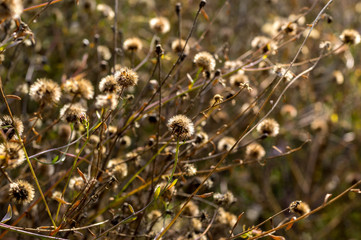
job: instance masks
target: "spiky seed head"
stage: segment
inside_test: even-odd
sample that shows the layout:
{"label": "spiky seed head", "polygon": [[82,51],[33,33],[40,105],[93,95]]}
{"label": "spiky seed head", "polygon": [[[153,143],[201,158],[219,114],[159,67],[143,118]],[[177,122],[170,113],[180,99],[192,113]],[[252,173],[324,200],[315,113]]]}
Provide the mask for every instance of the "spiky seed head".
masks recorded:
{"label": "spiky seed head", "polygon": [[131,69],[124,67],[114,73],[114,77],[117,81],[118,85],[122,87],[127,87],[136,85],[138,81],[138,74],[134,71]]}
{"label": "spiky seed head", "polygon": [[292,212],[302,216],[302,215],[306,214],[310,212],[310,208],[308,204],[302,201],[298,200],[297,201],[293,201],[289,206],[289,210]]}
{"label": "spiky seed head", "polygon": [[94,95],[94,88],[92,84],[88,79],[83,78],[77,79],[73,78],[68,80],[62,85],[64,92],[69,93],[73,95],[76,95],[87,100],[92,99]]}
{"label": "spiky seed head", "polygon": [[99,109],[102,108],[108,108],[112,110],[113,110],[117,107],[118,103],[118,100],[117,95],[113,94],[105,94],[103,95],[98,95],[97,98],[96,96],[95,107]]}
{"label": "spiky seed head", "polygon": [[143,46],[141,40],[139,38],[135,37],[131,38],[129,38],[125,40],[123,44],[123,48],[127,51],[135,51],[133,52],[139,51],[141,50]]}
{"label": "spiky seed head", "polygon": [[17,180],[17,181],[10,183],[9,194],[12,199],[16,202],[20,204],[24,204],[29,203],[34,199],[35,193],[33,186],[26,181],[22,180]]}
{"label": "spiky seed head", "polygon": [[194,62],[197,66],[202,68],[207,71],[211,72],[214,71],[216,64],[216,62],[214,58],[209,52],[208,52],[205,51],[197,53],[194,57]]}
{"label": "spiky seed head", "polygon": [[220,151],[229,151],[231,148],[236,142],[236,140],[232,137],[224,136],[226,137],[224,137],[218,142],[217,149]]}
{"label": "spiky seed head", "polygon": [[194,126],[192,122],[189,118],[184,115],[176,115],[169,119],[168,123],[168,127],[174,137],[178,138],[181,140],[183,140],[189,138],[193,135],[194,131]]}
{"label": "spiky seed head", "polygon": [[170,28],[170,24],[168,19],[164,17],[155,17],[157,18],[153,18],[149,21],[149,25],[152,30],[158,33],[164,34],[168,32],[169,32]]}
{"label": "spiky seed head", "polygon": [[20,136],[21,136],[24,130],[24,126],[21,120],[18,118],[14,116],[13,117],[13,121],[10,116],[6,115],[4,115],[0,120],[0,126],[1,130],[7,138],[8,141],[14,138],[15,138],[16,134],[15,129],[17,130]]}
{"label": "spiky seed head", "polygon": [[21,145],[19,143],[13,142],[7,142],[0,145],[0,166],[4,166],[11,169],[15,168],[22,164],[25,160],[25,155]]}
{"label": "spiky seed head", "polygon": [[346,44],[355,45],[360,43],[361,39],[359,32],[353,29],[345,29],[340,36],[341,41]]}
{"label": "spiky seed head", "polygon": [[245,157],[246,159],[255,160],[259,161],[260,160],[264,157],[266,152],[265,151],[263,147],[260,144],[256,143],[250,143],[246,148],[245,153]]}
{"label": "spiky seed head", "polygon": [[84,108],[80,103],[76,103],[74,104],[66,104],[60,111],[60,116],[65,118],[67,122],[72,123],[81,122],[81,121],[86,119],[87,117],[86,112],[86,108]]}
{"label": "spiky seed head", "polygon": [[51,104],[58,103],[60,99],[61,95],[61,89],[59,85],[55,82],[49,79],[43,78],[41,78],[31,85],[30,90],[30,96],[33,100],[42,104]]}
{"label": "spiky seed head", "polygon": [[102,78],[99,84],[99,90],[104,93],[116,93],[120,91],[120,87],[117,80],[114,76],[115,75],[109,75],[103,78]]}
{"label": "spiky seed head", "polygon": [[273,119],[269,118],[264,120],[257,126],[257,131],[262,134],[268,136],[274,137],[278,135],[279,131],[279,124]]}

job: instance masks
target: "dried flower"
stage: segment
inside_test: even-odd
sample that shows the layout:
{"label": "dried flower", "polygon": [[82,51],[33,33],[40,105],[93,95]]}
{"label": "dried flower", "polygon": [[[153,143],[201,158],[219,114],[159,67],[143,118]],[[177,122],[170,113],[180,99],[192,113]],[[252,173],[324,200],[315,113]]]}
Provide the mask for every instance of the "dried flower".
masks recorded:
{"label": "dried flower", "polygon": [[15,168],[23,163],[25,159],[25,155],[21,145],[17,143],[13,142],[8,142],[0,145],[0,166],[4,166],[9,168],[11,169]]}
{"label": "dried flower", "polygon": [[231,227],[232,227],[236,224],[237,220],[237,217],[233,214],[229,212],[226,212],[223,207],[219,208],[217,217],[216,218],[217,222],[221,223],[222,224],[227,225]]}
{"label": "dried flower", "polygon": [[210,102],[210,106],[214,107],[213,106],[222,102],[223,102],[223,96],[219,94],[215,94],[217,95],[214,95]]}
{"label": "dried flower", "polygon": [[286,81],[290,81],[294,78],[294,74],[289,70],[288,71],[284,68],[277,65],[276,65],[271,72],[272,72],[278,76],[281,77],[285,76],[284,77],[285,80],[286,78]]}
{"label": "dried flower", "polygon": [[208,141],[208,134],[204,132],[198,132],[195,137],[195,144],[200,144],[204,143]]}
{"label": "dried flower", "polygon": [[110,171],[112,174],[116,175],[119,179],[123,179],[124,178],[128,175],[128,169],[127,165],[122,159],[118,158],[113,158],[115,159],[112,159],[108,162],[107,167]]}
{"label": "dried flower", "polygon": [[251,45],[254,49],[258,49],[262,48],[262,53],[265,53],[270,52],[271,54],[275,54],[277,49],[277,47],[273,40],[269,38],[264,36],[257,36],[252,40]]}
{"label": "dried flower", "polygon": [[168,125],[170,132],[171,130],[172,135],[181,140],[183,140],[189,138],[193,135],[194,131],[194,126],[191,120],[187,117],[183,115],[177,115],[168,120]]}
{"label": "dried flower", "polygon": [[51,104],[59,102],[61,95],[61,90],[58,84],[55,82],[49,79],[43,78],[41,78],[31,85],[30,90],[30,96],[33,100],[42,104]]}
{"label": "dried flower", "polygon": [[123,48],[127,51],[135,51],[133,52],[139,51],[141,50],[143,46],[141,40],[139,38],[135,37],[133,38],[129,38],[125,40],[123,44]]}
{"label": "dried flower", "polygon": [[101,13],[103,17],[107,18],[108,20],[112,20],[115,16],[115,14],[112,8],[108,5],[101,3],[99,4],[98,4],[96,8],[98,12],[100,12]]}
{"label": "dried flower", "polygon": [[113,76],[115,75],[109,75],[103,78],[102,78],[99,84],[99,90],[104,93],[116,93],[120,91],[120,87],[119,87],[117,79]]}
{"label": "dried flower", "polygon": [[102,59],[107,61],[111,59],[112,55],[110,49],[106,46],[102,45],[98,45],[100,46],[97,46],[97,51],[99,55],[101,58]]}
{"label": "dried flower", "polygon": [[76,95],[88,100],[93,98],[94,94],[94,88],[92,84],[89,80],[82,78],[74,78],[67,80],[62,86],[64,91],[71,94]]}
{"label": "dried flower", "polygon": [[16,18],[20,17],[20,16],[23,11],[23,5],[21,0],[0,0],[0,23],[8,19]]}
{"label": "dried flower", "polygon": [[294,106],[289,104],[286,104],[282,106],[281,111],[280,111],[282,115],[287,116],[291,118],[295,118],[297,115],[297,110]]}
{"label": "dried flower", "polygon": [[210,53],[204,51],[197,53],[194,57],[194,62],[197,66],[202,68],[207,71],[210,71],[208,72],[214,71],[216,64],[216,62],[214,58]]}
{"label": "dried flower", "polygon": [[236,200],[232,192],[228,191],[224,194],[218,193],[214,193],[213,196],[213,198],[217,204],[225,205],[229,205],[235,202]]}
{"label": "dried flower", "polygon": [[69,182],[69,188],[74,190],[78,192],[79,192],[85,187],[85,183],[83,178],[81,177],[72,177]]}
{"label": "dried flower", "polygon": [[130,137],[128,136],[124,136],[119,139],[119,143],[123,146],[127,148],[128,147],[131,145],[131,141],[132,142]]}
{"label": "dried flower", "polygon": [[224,137],[218,142],[217,149],[220,151],[229,151],[231,148],[236,142],[236,140],[232,137],[224,136],[226,137]]}
{"label": "dried flower", "polygon": [[265,151],[263,147],[260,144],[256,143],[250,143],[246,148],[245,153],[245,157],[246,159],[255,160],[259,161],[260,160],[265,156]]}
{"label": "dried flower", "polygon": [[134,71],[131,69],[124,67],[114,73],[114,77],[117,81],[120,86],[125,87],[133,86],[137,84],[138,80],[138,74]]}
{"label": "dried flower", "polygon": [[196,175],[197,171],[196,166],[195,168],[194,164],[185,164],[183,167],[183,169],[185,173],[185,175],[189,177],[192,176]]}
{"label": "dried flower", "polygon": [[157,18],[152,18],[149,22],[150,28],[156,32],[159,33],[163,34],[169,32],[170,28],[170,24],[167,18],[163,17],[155,17]]}
{"label": "dried flower", "polygon": [[274,137],[278,135],[279,131],[279,124],[273,119],[269,118],[264,120],[257,126],[257,131],[262,134],[268,136]]}
{"label": "dried flower", "polygon": [[118,103],[118,99],[116,95],[114,94],[106,94],[104,95],[98,95],[96,98],[95,104],[96,108],[108,108],[112,110],[113,110],[117,107]]}
{"label": "dried flower", "polygon": [[249,82],[249,79],[247,75],[245,75],[243,71],[238,71],[237,74],[232,75],[230,78],[230,83],[231,87],[240,87]]}
{"label": "dried flower", "polygon": [[289,209],[290,211],[299,215],[303,215],[308,213],[310,212],[310,208],[308,204],[302,201],[298,200],[297,201],[293,201],[289,206]]}
{"label": "dried flower", "polygon": [[5,135],[6,136],[8,141],[12,139],[15,135],[15,128],[21,137],[24,130],[24,127],[22,121],[18,118],[14,116],[13,119],[15,121],[12,121],[11,117],[7,115],[4,115],[0,121],[0,127],[2,131]]}
{"label": "dried flower", "polygon": [[20,204],[24,204],[29,203],[34,199],[35,193],[33,186],[26,181],[22,180],[17,180],[17,181],[10,183],[9,193],[10,197],[18,203]]}
{"label": "dried flower", "polygon": [[[184,52],[183,53],[184,55],[188,55],[190,50],[190,48],[188,44],[185,46],[186,41],[182,39],[177,39],[172,42],[171,47],[174,53],[175,52],[175,53],[180,54],[182,51],[184,47]],[[185,46],[185,49],[184,46]]]}
{"label": "dried flower", "polygon": [[190,201],[185,207],[184,210],[184,214],[190,216],[198,216],[200,215],[200,211],[198,206],[194,201]]}
{"label": "dried flower", "polygon": [[60,116],[64,116],[67,122],[72,123],[80,122],[85,119],[86,119],[86,108],[84,108],[80,103],[76,103],[74,104],[66,104],[60,111]]}
{"label": "dried flower", "polygon": [[360,43],[361,39],[359,32],[353,29],[345,29],[340,36],[341,41],[346,44],[355,45]]}

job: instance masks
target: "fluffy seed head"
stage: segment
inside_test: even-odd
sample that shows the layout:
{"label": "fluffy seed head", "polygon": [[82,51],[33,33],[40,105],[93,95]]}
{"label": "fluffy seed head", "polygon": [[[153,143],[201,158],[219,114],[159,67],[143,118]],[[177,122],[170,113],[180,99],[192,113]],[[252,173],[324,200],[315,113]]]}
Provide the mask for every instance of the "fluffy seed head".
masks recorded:
{"label": "fluffy seed head", "polygon": [[243,71],[238,71],[238,73],[231,76],[230,79],[230,83],[231,87],[240,87],[244,84],[248,83],[249,81],[247,74],[246,76]]}
{"label": "fluffy seed head", "polygon": [[260,160],[265,156],[265,151],[263,147],[260,144],[256,143],[252,143],[248,145],[245,152],[245,157],[246,159],[255,160],[259,161]]}
{"label": "fluffy seed head", "polygon": [[164,34],[165,33],[169,32],[170,28],[170,24],[167,18],[163,17],[155,17],[157,18],[152,18],[149,22],[150,28],[154,31],[158,33]]}
{"label": "fluffy seed head", "polygon": [[194,131],[194,126],[191,120],[187,117],[183,115],[176,115],[169,119],[168,123],[168,127],[174,137],[178,138],[181,140],[183,140],[189,138],[193,135]]}
{"label": "fluffy seed head", "polygon": [[79,192],[84,188],[85,184],[84,179],[81,177],[72,177],[69,182],[69,188],[74,190],[78,192]]}
{"label": "fluffy seed head", "polygon": [[224,137],[218,142],[217,149],[220,151],[229,151],[231,148],[236,142],[236,140],[232,137],[224,136],[226,137]]}
{"label": "fluffy seed head", "polygon": [[12,121],[11,117],[7,115],[4,115],[0,120],[0,126],[1,130],[7,138],[8,141],[12,139],[15,135],[15,129],[17,130],[20,136],[21,136],[24,130],[24,127],[22,121],[18,118],[14,116],[13,119],[15,121]]}
{"label": "fluffy seed head", "polygon": [[265,135],[273,137],[277,136],[279,132],[279,124],[273,119],[269,118],[264,120],[257,126],[257,131],[262,134]]}
{"label": "fluffy seed head", "polygon": [[135,51],[133,52],[139,51],[141,50],[143,46],[141,40],[139,38],[135,37],[133,38],[129,38],[125,40],[123,44],[123,48],[127,51]]}
{"label": "fluffy seed head", "polygon": [[13,142],[6,142],[8,143],[1,144],[0,147],[0,166],[4,166],[9,168],[11,169],[15,168],[23,163],[25,159],[25,155],[20,144]]}
{"label": "fluffy seed head", "polygon": [[42,104],[53,104],[59,102],[61,95],[61,89],[59,85],[55,82],[49,79],[43,78],[41,78],[31,85],[30,90],[30,96],[33,100]]}
{"label": "fluffy seed head", "polygon": [[359,32],[353,29],[345,29],[340,36],[341,41],[346,44],[355,45],[360,43],[361,39]]}
{"label": "fluffy seed head", "polygon": [[8,19],[15,18],[19,17],[23,11],[23,5],[21,0],[0,0],[0,22],[4,21]]}
{"label": "fluffy seed head", "polygon": [[[171,45],[172,51],[178,54],[180,54],[182,51],[185,45],[186,41],[182,39],[177,39],[173,41]],[[183,54],[188,55],[190,50],[189,45],[187,44],[184,50]]]}
{"label": "fluffy seed head", "polygon": [[118,179],[122,179],[126,177],[128,174],[128,169],[127,165],[123,160],[119,158],[114,158],[116,159],[112,159],[108,162],[107,167],[111,173],[115,175]]}
{"label": "fluffy seed head", "polygon": [[100,3],[100,4],[97,5],[96,10],[101,13],[101,15],[109,20],[112,20],[115,16],[115,14],[112,8],[108,5]]}
{"label": "fluffy seed head", "polygon": [[17,202],[17,203],[22,204],[30,203],[34,198],[35,192],[33,186],[26,181],[22,180],[17,180],[17,181],[10,184],[9,193],[10,197]]}
{"label": "fluffy seed head", "polygon": [[216,64],[216,62],[214,58],[210,53],[203,51],[204,52],[200,52],[194,56],[194,62],[197,66],[202,68],[207,71],[214,71]]}
{"label": "fluffy seed head", "polygon": [[79,96],[82,98],[86,99],[88,100],[93,98],[94,94],[94,88],[92,84],[89,80],[83,78],[77,79],[73,78],[68,80],[62,85],[64,92]]}
{"label": "fluffy seed head", "polygon": [[275,43],[269,38],[264,36],[257,36],[252,40],[251,45],[254,49],[258,49],[262,48],[262,53],[266,53],[269,52],[272,54],[274,54],[277,47]]}
{"label": "fluffy seed head", "polygon": [[102,95],[98,95],[96,98],[95,105],[95,107],[99,109],[102,108],[108,108],[112,110],[114,110],[117,106],[118,102],[117,97],[115,94],[106,94]]}
{"label": "fluffy seed head", "polygon": [[299,215],[303,215],[308,213],[310,212],[310,208],[308,204],[302,201],[298,200],[296,201],[294,201],[290,204],[289,209],[290,211]]}
{"label": "fluffy seed head", "polygon": [[60,116],[61,116],[65,117],[66,121],[70,123],[73,123],[80,122],[85,119],[86,119],[86,110],[80,103],[77,103],[73,104],[66,104],[60,111]]}
{"label": "fluffy seed head", "polygon": [[134,71],[131,69],[125,67],[123,68],[122,68],[118,71],[115,72],[114,77],[117,81],[118,85],[123,87],[127,87],[136,85],[138,81],[138,74]]}
{"label": "fluffy seed head", "polygon": [[208,139],[208,134],[204,132],[198,132],[196,135],[195,140],[195,144],[201,144],[207,142],[209,138]]}
{"label": "fluffy seed head", "polygon": [[118,84],[117,79],[113,76],[115,75],[109,75],[103,78],[102,78],[99,84],[99,90],[104,93],[116,93],[120,91],[120,88]]}
{"label": "fluffy seed head", "polygon": [[295,118],[297,115],[297,110],[294,106],[289,104],[286,104],[282,106],[281,110],[281,114],[287,117],[291,118]]}
{"label": "fluffy seed head", "polygon": [[197,171],[196,166],[195,168],[194,164],[185,164],[183,167],[183,168],[185,175],[189,177],[192,176],[196,175]]}
{"label": "fluffy seed head", "polygon": [[227,225],[231,227],[232,227],[236,224],[237,220],[237,217],[233,214],[224,210],[225,209],[221,207],[219,210],[218,214],[216,218],[216,221],[220,223],[220,224]]}
{"label": "fluffy seed head", "polygon": [[218,193],[213,194],[213,197],[216,203],[222,205],[229,205],[235,202],[236,200],[232,192],[228,191],[224,194]]}

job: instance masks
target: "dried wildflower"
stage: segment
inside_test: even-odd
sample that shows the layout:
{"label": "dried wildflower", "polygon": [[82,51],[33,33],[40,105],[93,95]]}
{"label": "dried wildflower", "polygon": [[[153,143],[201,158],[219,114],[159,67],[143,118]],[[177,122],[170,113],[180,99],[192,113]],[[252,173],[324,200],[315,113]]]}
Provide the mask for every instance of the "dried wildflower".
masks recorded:
{"label": "dried wildflower", "polygon": [[185,175],[189,177],[192,176],[196,175],[197,171],[196,166],[195,168],[194,164],[185,164],[183,167],[183,168]]}
{"label": "dried wildflower", "polygon": [[141,50],[143,46],[141,40],[139,38],[135,37],[133,38],[129,38],[125,40],[123,44],[123,48],[127,51],[135,51],[133,52],[139,51]]}
{"label": "dried wildflower", "polygon": [[195,230],[198,232],[201,231],[202,227],[202,223],[199,219],[195,218],[192,218],[191,220],[192,226],[194,229]]}
{"label": "dried wildflower", "polygon": [[84,78],[76,78],[78,79],[72,78],[63,83],[62,87],[65,92],[68,93],[75,95],[80,96],[80,97],[88,100],[93,98],[94,94],[94,88],[91,82],[88,80]]}
{"label": "dried wildflower", "polygon": [[271,72],[272,72],[278,76],[281,77],[285,76],[284,77],[285,80],[286,78],[286,81],[290,81],[294,78],[294,74],[289,70],[288,71],[284,68],[277,65],[276,65]]}
{"label": "dried wildflower", "polygon": [[194,57],[194,62],[197,66],[202,68],[207,71],[210,71],[208,72],[214,71],[216,64],[216,62],[214,58],[210,53],[204,51],[197,53]]}
{"label": "dried wildflower", "polygon": [[245,153],[245,157],[246,159],[255,160],[259,161],[260,160],[265,156],[265,151],[263,147],[260,144],[256,143],[250,143],[246,148]]}
{"label": "dried wildflower", "polygon": [[21,95],[27,95],[29,92],[29,87],[28,83],[24,83],[22,84],[21,84],[16,87],[16,91]]}
{"label": "dried wildflower", "polygon": [[124,136],[119,139],[119,143],[123,146],[127,148],[128,147],[131,145],[131,141],[132,142],[130,137],[128,136]]}
{"label": "dried wildflower", "polygon": [[20,204],[24,204],[29,203],[34,199],[35,193],[33,186],[26,181],[22,180],[17,180],[17,181],[10,183],[9,194],[11,198],[12,199],[18,203]]}
{"label": "dried wildflower", "polygon": [[184,214],[190,216],[198,216],[200,215],[200,211],[198,206],[194,201],[190,201],[185,207],[184,210]]}
{"label": "dried wildflower", "polygon": [[229,212],[226,212],[223,207],[219,208],[217,217],[216,218],[217,222],[221,223],[222,224],[227,225],[231,227],[232,227],[236,224],[237,220],[237,217],[233,214]]}
{"label": "dried wildflower", "polygon": [[147,218],[152,221],[156,220],[157,219],[162,216],[162,213],[158,210],[152,210],[151,212],[147,214]]}
{"label": "dried wildflower", "polygon": [[224,66],[225,69],[228,70],[233,70],[237,69],[243,65],[243,62],[239,60],[235,60],[233,61],[227,60],[229,61],[225,61]]}
{"label": "dried wildflower", "polygon": [[100,140],[99,136],[98,136],[94,134],[90,136],[89,139],[89,144],[94,145],[92,146],[97,146],[95,145],[99,144]]}
{"label": "dried wildflower", "polygon": [[302,201],[298,200],[297,201],[293,201],[289,206],[289,210],[292,212],[297,214],[301,216],[310,212],[310,208],[308,204]]}
{"label": "dried wildflower", "polygon": [[11,19],[20,17],[20,16],[23,11],[23,5],[21,0],[0,0],[0,23],[8,19]]}
{"label": "dried wildflower", "polygon": [[274,41],[271,39],[267,37],[263,36],[257,36],[252,40],[251,45],[254,49],[258,49],[262,48],[262,53],[265,53],[270,52],[271,54],[275,54],[277,49],[277,47]]}
{"label": "dried wildflower", "polygon": [[98,47],[97,45],[97,51],[99,55],[101,58],[102,59],[107,61],[111,59],[112,55],[111,52],[108,47],[103,45],[99,45]]}
{"label": "dried wildflower", "polygon": [[71,135],[71,128],[69,124],[60,124],[58,130],[58,134],[60,138],[65,139],[69,139]]}
{"label": "dried wildflower", "polygon": [[9,168],[11,169],[15,168],[23,163],[25,159],[25,155],[20,144],[13,142],[8,142],[0,145],[0,166],[4,166]]}
{"label": "dried wildflower", "polygon": [[194,126],[191,120],[187,117],[183,115],[175,115],[177,116],[173,116],[168,122],[168,127],[174,137],[178,138],[181,140],[183,140],[189,138],[193,135],[194,131]]}
{"label": "dried wildflower", "polygon": [[228,137],[227,136],[223,137],[218,143],[217,148],[219,151],[229,151],[231,148],[236,142],[236,140],[232,137]]}
{"label": "dried wildflower", "polygon": [[18,118],[14,116],[13,119],[15,121],[12,121],[11,117],[7,115],[4,115],[0,120],[0,127],[2,131],[5,135],[6,136],[8,141],[12,139],[15,135],[15,128],[21,137],[24,130],[24,127],[22,121]]}
{"label": "dried wildflower", "polygon": [[360,43],[361,39],[359,32],[353,29],[345,29],[340,36],[341,41],[346,44],[355,45]]}
{"label": "dried wildflower", "polygon": [[277,136],[279,132],[279,124],[273,119],[269,118],[264,120],[257,126],[257,131],[262,134],[265,135],[273,137]]}
{"label": "dried wildflower", "polygon": [[107,167],[111,172],[111,173],[115,175],[120,179],[121,179],[125,178],[128,174],[128,169],[127,165],[123,160],[119,158],[114,158],[116,159],[112,159],[108,162]]}
{"label": "dried wildflower", "polygon": [[[171,47],[174,53],[175,52],[175,53],[180,54],[182,51],[184,47],[184,52],[183,53],[184,55],[188,55],[190,50],[190,48],[188,44],[185,46],[186,41],[182,39],[177,39],[172,42]],[[185,46],[185,49],[184,46]]]}
{"label": "dried wildflower", "polygon": [[214,193],[213,196],[213,198],[217,204],[225,205],[229,205],[235,202],[236,200],[232,192],[228,191],[224,194],[218,193]]}
{"label": "dried wildflower", "polygon": [[323,118],[316,118],[311,124],[311,129],[315,131],[318,131],[322,133],[327,133],[329,128],[328,125],[327,120],[326,120]]}
{"label": "dried wildflower", "polygon": [[112,110],[113,110],[117,107],[118,103],[118,99],[116,95],[114,94],[106,94],[104,95],[98,95],[96,98],[95,104],[96,108],[108,108]]}
{"label": "dried wildflower", "polygon": [[149,25],[152,30],[158,33],[164,34],[165,33],[169,32],[170,28],[170,24],[168,19],[164,17],[155,17],[157,18],[153,18],[149,21]]}
{"label": "dried wildflower", "polygon": [[85,187],[85,183],[83,178],[81,177],[72,177],[69,182],[69,188],[74,190],[78,192],[79,192]]}
{"label": "dried wildflower", "polygon": [[213,106],[222,102],[223,102],[223,96],[219,94],[215,94],[217,95],[214,95],[210,102],[210,106],[214,107]]}
{"label": "dried wildflower", "polygon": [[195,144],[200,144],[204,143],[208,141],[208,134],[204,132],[198,132],[195,137]]}
{"label": "dried wildflower", "polygon": [[59,102],[61,95],[61,90],[58,84],[55,82],[49,79],[43,78],[41,78],[31,85],[30,90],[30,96],[33,100],[42,104],[51,104]]}
{"label": "dried wildflower", "polygon": [[123,68],[122,68],[118,71],[114,73],[114,77],[117,81],[120,86],[123,87],[127,87],[136,85],[138,81],[138,74],[134,71],[131,69],[125,67]]}
{"label": "dried wildflower", "polygon": [[80,103],[76,103],[74,104],[66,104],[60,111],[60,116],[66,117],[65,118],[67,122],[72,123],[81,122],[81,121],[86,119],[86,108],[84,108]]}
{"label": "dried wildflower", "polygon": [[294,106],[289,104],[286,104],[282,106],[281,111],[280,111],[282,115],[287,116],[291,118],[295,118],[297,115],[297,110]]}
{"label": "dried wildflower", "polygon": [[109,6],[105,4],[100,3],[100,4],[97,5],[96,10],[101,13],[103,17],[107,18],[108,20],[112,20],[115,16],[115,14],[112,8]]}
{"label": "dried wildflower", "polygon": [[113,76],[115,75],[109,75],[103,78],[102,78],[99,84],[99,90],[104,93],[116,93],[120,91],[120,87],[119,87],[117,79]]}
{"label": "dried wildflower", "polygon": [[231,87],[240,87],[249,82],[248,76],[243,73],[245,72],[241,71],[238,71],[238,73],[231,76],[230,79],[230,83]]}

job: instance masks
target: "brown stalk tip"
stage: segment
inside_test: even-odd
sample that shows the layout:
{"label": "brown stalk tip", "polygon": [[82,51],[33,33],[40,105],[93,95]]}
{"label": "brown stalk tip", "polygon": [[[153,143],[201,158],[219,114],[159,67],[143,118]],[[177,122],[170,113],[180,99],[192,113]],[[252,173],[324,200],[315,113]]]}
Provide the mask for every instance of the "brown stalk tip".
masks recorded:
{"label": "brown stalk tip", "polygon": [[201,0],[199,7],[201,9],[206,5],[207,1],[205,0]]}
{"label": "brown stalk tip", "polygon": [[181,4],[179,1],[176,5],[175,11],[176,9],[176,14],[179,15],[181,10]]}

